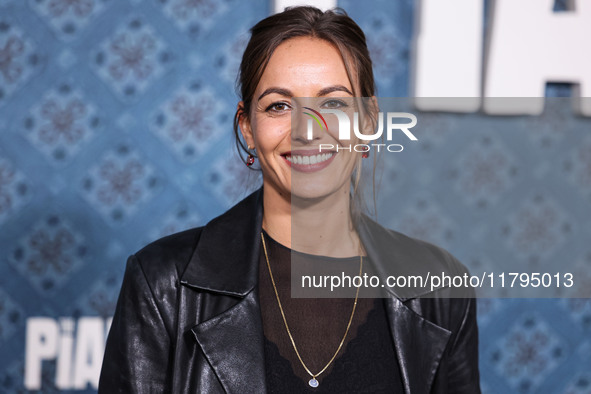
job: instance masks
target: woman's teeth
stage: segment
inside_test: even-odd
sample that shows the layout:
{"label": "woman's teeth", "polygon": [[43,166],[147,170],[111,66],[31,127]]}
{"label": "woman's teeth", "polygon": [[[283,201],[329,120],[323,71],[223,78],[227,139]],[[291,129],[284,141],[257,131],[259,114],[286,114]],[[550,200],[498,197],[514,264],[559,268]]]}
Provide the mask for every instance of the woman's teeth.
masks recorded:
{"label": "woman's teeth", "polygon": [[330,159],[334,154],[332,153],[324,153],[322,154],[314,155],[310,156],[294,155],[293,156],[287,155],[286,159],[292,163],[296,164],[305,165],[315,164],[323,162]]}

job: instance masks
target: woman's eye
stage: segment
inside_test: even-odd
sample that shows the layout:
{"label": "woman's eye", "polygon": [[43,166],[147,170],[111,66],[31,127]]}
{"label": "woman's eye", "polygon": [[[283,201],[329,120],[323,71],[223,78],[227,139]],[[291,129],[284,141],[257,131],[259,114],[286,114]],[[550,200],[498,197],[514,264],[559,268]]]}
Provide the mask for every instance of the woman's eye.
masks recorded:
{"label": "woman's eye", "polygon": [[343,101],[341,100],[332,99],[334,100],[329,100],[325,102],[322,104],[322,108],[333,109],[347,107],[349,106]]}
{"label": "woman's eye", "polygon": [[284,112],[290,110],[291,108],[289,104],[284,102],[277,102],[268,106],[266,109],[267,112],[278,113]]}

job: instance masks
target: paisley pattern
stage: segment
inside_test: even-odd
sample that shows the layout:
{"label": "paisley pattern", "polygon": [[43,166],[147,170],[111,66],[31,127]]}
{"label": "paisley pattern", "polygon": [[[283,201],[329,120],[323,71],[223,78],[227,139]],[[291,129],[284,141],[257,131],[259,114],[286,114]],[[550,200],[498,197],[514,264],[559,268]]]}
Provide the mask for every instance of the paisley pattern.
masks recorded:
{"label": "paisley pattern", "polygon": [[70,40],[75,38],[93,19],[98,17],[105,8],[105,4],[109,0],[29,0],[31,8],[37,12],[54,31],[57,36],[63,40]]}
{"label": "paisley pattern", "polygon": [[[543,319],[539,319],[534,316],[526,316],[511,328],[508,333],[497,341],[497,349],[490,354],[491,362],[496,368],[499,374],[507,376],[507,384],[520,392],[535,392],[540,384],[544,381],[544,376],[550,373],[560,365],[561,360],[567,352],[566,347],[562,342],[560,336],[556,335],[546,324]],[[511,349],[511,351],[502,351],[506,349]]]}
{"label": "paisley pattern", "polygon": [[25,236],[20,239],[12,250],[9,260],[17,271],[21,273],[41,294],[54,292],[66,282],[72,274],[76,270],[82,265],[87,253],[87,243],[83,236],[58,215],[52,215],[34,224]]}
{"label": "paisley pattern", "polygon": [[69,161],[95,133],[101,123],[96,106],[85,99],[84,95],[67,84],[64,84],[46,93],[41,101],[32,107],[29,114],[22,123],[27,132],[27,137],[33,145],[53,162],[57,164]]}
{"label": "paisley pattern", "polygon": [[30,186],[25,180],[24,175],[19,171],[7,160],[1,157],[0,158],[0,224],[18,211],[21,207],[25,206],[30,195]]}
{"label": "paisley pattern", "polygon": [[89,203],[93,207],[108,221],[116,223],[124,222],[129,217],[138,209],[140,204],[153,196],[154,190],[158,185],[158,179],[153,173],[152,166],[135,152],[126,146],[123,145],[114,150],[106,152],[99,163],[90,167],[87,174],[82,183],[81,192]]}
{"label": "paisley pattern", "polygon": [[[0,251],[0,392],[24,393],[26,325],[29,317],[74,318],[97,315],[108,321],[114,310],[127,255],[156,238],[207,222],[260,185],[260,172],[248,169],[234,151],[231,128],[236,105],[235,78],[249,28],[272,9],[267,1],[199,0],[0,0]],[[591,289],[591,209],[591,121],[574,116],[568,98],[547,100],[543,116],[497,119],[476,114],[419,113],[419,143],[405,145],[405,153],[382,156],[375,176],[379,182],[378,219],[387,226],[447,247],[474,272],[555,272],[570,268],[583,289]],[[492,297],[479,299],[482,389],[486,393],[591,393],[591,302],[588,291],[571,293],[565,288],[551,288],[546,294],[552,297],[575,296],[587,298],[528,299]],[[414,0],[338,1],[364,29],[373,58],[380,97],[408,96]],[[41,380],[43,393],[61,392],[56,387],[56,360],[43,361]],[[547,96],[568,97],[571,88],[566,84],[550,84]],[[555,1],[555,11],[565,11],[567,1]],[[371,201],[371,182],[366,182],[367,201]],[[366,159],[367,181],[373,175]],[[92,386],[75,392],[97,392]]]}
{"label": "paisley pattern", "polygon": [[170,60],[170,55],[166,49],[166,45],[151,26],[138,17],[132,17],[128,22],[120,26],[99,45],[93,57],[94,61],[95,71],[122,100],[134,100],[164,73],[167,64]]}
{"label": "paisley pattern", "polygon": [[9,19],[8,20],[3,12],[0,16],[0,107],[4,104],[14,92],[21,88],[38,72],[40,64],[40,56],[33,43],[24,32],[24,27],[19,26]]}
{"label": "paisley pattern", "polygon": [[188,162],[195,161],[203,153],[210,149],[210,145],[218,136],[214,131],[217,127],[221,112],[220,103],[211,92],[203,91],[199,84],[192,84],[187,88],[182,88],[175,92],[171,96],[154,115],[152,129],[177,156]]}

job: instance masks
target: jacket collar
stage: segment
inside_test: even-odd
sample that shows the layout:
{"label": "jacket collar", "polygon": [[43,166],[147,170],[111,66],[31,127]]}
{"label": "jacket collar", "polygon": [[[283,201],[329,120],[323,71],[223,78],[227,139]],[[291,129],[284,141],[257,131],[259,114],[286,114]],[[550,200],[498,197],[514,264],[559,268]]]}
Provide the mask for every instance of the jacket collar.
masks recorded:
{"label": "jacket collar", "polygon": [[[256,285],[258,280],[258,265],[260,249],[260,233],[262,228],[263,206],[263,189],[260,188],[225,213],[209,222],[204,228],[198,245],[181,279],[181,283],[196,288],[212,292],[242,297],[249,293]],[[441,256],[437,256],[430,245],[408,237],[400,233],[386,229],[366,216],[362,216],[358,225],[358,232],[366,251],[380,276],[385,279],[388,275],[420,276],[425,278],[429,275],[441,271]],[[391,295],[403,301],[426,295],[432,291],[429,287],[409,287],[387,288]]]}
{"label": "jacket collar", "polygon": [[203,229],[198,245],[185,271],[181,277],[181,283],[196,288],[212,292],[241,297],[245,296],[256,286],[258,279],[258,266],[260,247],[260,234],[262,227],[263,208],[262,199],[263,195],[261,187],[225,213],[209,222]]}
{"label": "jacket collar", "polygon": [[226,393],[266,393],[266,382],[263,329],[257,290],[250,292],[235,305],[218,315],[195,326],[191,330],[209,363],[215,372],[217,379],[223,387]]}

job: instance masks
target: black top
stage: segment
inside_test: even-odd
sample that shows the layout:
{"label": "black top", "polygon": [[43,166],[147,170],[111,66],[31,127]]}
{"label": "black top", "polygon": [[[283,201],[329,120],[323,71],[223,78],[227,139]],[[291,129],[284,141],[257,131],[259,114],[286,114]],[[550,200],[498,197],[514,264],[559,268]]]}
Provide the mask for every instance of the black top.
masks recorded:
{"label": "black top", "polygon": [[[262,250],[259,271],[259,291],[265,339],[265,365],[267,386],[270,393],[398,393],[404,392],[393,341],[383,300],[379,298],[359,298],[354,317],[342,348],[334,361],[317,379],[320,384],[316,389],[308,385],[311,378],[298,359],[286,330],[272,285],[264,253]],[[265,239],[272,271],[284,312],[292,335],[302,359],[313,373],[320,371],[329,362],[344,336],[355,298],[291,298],[291,266],[294,255],[290,249],[276,242],[265,233]],[[298,253],[298,258],[310,257],[311,264],[337,264],[346,274],[355,275],[359,273],[359,257],[343,258],[320,257]],[[368,259],[364,258],[363,267],[371,267]]]}

